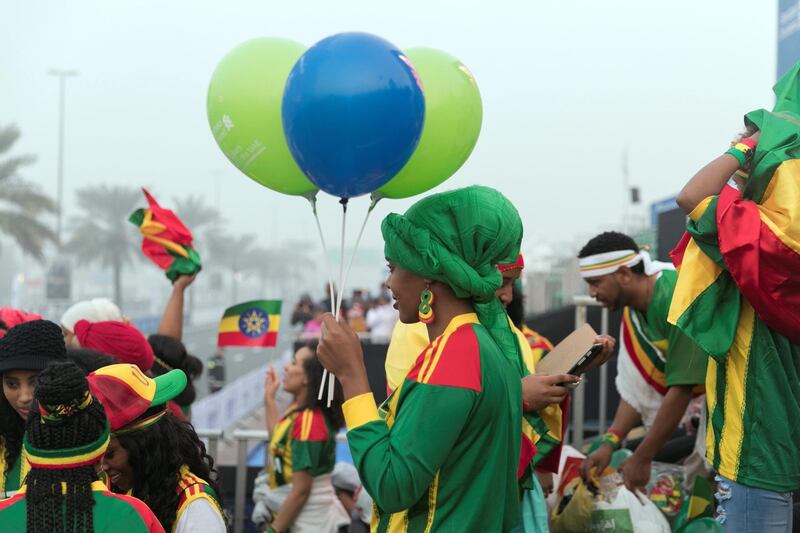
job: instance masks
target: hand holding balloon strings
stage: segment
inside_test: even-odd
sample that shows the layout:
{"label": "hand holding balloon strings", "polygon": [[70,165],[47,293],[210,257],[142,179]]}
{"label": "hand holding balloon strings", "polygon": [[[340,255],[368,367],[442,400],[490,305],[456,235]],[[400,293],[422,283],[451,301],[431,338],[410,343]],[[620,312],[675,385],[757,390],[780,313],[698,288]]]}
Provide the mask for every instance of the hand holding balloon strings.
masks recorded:
{"label": "hand holding balloon strings", "polygon": [[[332,315],[339,321],[347,281],[370,214],[380,198],[404,198],[424,192],[446,180],[466,161],[476,142],[483,118],[478,86],[468,69],[457,59],[441,51],[425,48],[410,49],[405,53],[388,41],[365,33],[343,33],[328,37],[304,52],[304,46],[285,39],[269,38],[252,39],[238,46],[222,58],[210,81],[207,102],[209,124],[219,147],[236,167],[260,184],[281,193],[306,197],[311,204],[327,267]],[[334,291],[332,266],[316,208],[317,188],[342,199],[343,214],[338,296]],[[346,271],[343,267],[347,200],[371,191],[371,203],[360,230]],[[319,392],[321,401],[328,376],[328,405],[332,401],[334,378],[326,369]]]}
{"label": "hand holding balloon strings", "polygon": [[[328,287],[331,306],[331,313],[338,318],[336,311],[336,303],[331,265],[329,258],[328,250],[317,211],[317,201],[316,194],[307,197],[311,206],[323,252],[323,257],[328,275]],[[322,400],[328,375],[328,370],[323,367],[323,373],[318,394],[318,400]],[[333,399],[329,391],[328,402],[328,407]],[[333,383],[331,383],[330,390],[333,390]]]}
{"label": "hand holding balloon strings", "polygon": [[[282,120],[288,146],[295,161],[312,183],[324,191],[341,199],[343,210],[338,298],[332,314],[339,320],[347,276],[344,269],[344,253],[347,202],[350,198],[374,191],[387,182],[405,165],[417,146],[424,121],[425,102],[420,81],[410,62],[397,47],[381,38],[363,33],[343,33],[323,39],[303,54],[292,69],[286,82],[282,105]],[[334,377],[327,371],[329,403],[333,394]],[[325,377],[318,397],[322,399]],[[346,95],[346,106],[338,95]]]}

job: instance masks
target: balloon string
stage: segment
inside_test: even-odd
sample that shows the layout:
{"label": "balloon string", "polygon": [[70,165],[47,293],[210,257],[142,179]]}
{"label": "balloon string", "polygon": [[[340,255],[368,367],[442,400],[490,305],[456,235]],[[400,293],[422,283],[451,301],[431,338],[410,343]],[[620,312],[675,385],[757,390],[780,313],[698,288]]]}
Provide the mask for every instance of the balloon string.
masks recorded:
{"label": "balloon string", "polygon": [[339,201],[342,205],[342,219],[340,249],[339,279],[338,292],[338,300],[337,298],[335,317],[338,322],[339,320],[343,302],[344,290],[344,284],[345,280],[344,275],[345,252],[344,248],[345,244],[346,228],[346,220],[348,199],[344,198]]}
{"label": "balloon string", "polygon": [[340,287],[342,292],[343,291],[349,279],[349,277],[357,252],[370,216],[376,205],[381,198],[373,195],[371,199],[371,203],[366,214],[357,237],[354,248],[349,261],[348,266],[341,284]]}
{"label": "balloon string", "polygon": [[[346,228],[347,210],[348,199],[343,197],[340,201],[342,208],[342,222],[340,248],[339,283],[338,288],[338,296],[334,315],[337,322],[340,321],[340,315],[343,303],[344,293],[344,264]],[[330,408],[334,395],[335,381],[335,377],[333,373],[329,372],[327,376],[328,378],[328,384],[327,407]],[[324,387],[325,376],[323,372],[323,380],[320,388]],[[322,390],[320,390],[320,401],[322,394]]]}
{"label": "balloon string", "polygon": [[[308,197],[316,224],[320,241],[322,246],[324,259],[328,276],[328,284],[331,308],[331,314],[335,313],[335,300],[332,271],[328,251],[318,214],[316,204],[316,195]],[[326,377],[328,373],[327,369],[323,369],[323,374],[318,393],[318,400],[321,401],[325,390]]]}

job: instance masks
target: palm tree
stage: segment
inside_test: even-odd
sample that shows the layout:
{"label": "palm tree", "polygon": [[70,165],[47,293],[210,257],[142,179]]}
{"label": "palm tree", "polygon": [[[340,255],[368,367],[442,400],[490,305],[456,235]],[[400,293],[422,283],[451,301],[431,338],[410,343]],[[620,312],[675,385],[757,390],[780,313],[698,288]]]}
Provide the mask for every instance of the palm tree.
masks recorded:
{"label": "palm tree", "polygon": [[198,195],[191,195],[187,197],[173,199],[175,207],[174,211],[186,226],[192,231],[195,236],[204,234],[214,230],[217,225],[223,221],[217,209],[206,204],[202,196]]}
{"label": "palm tree", "polygon": [[232,300],[236,301],[238,297],[238,281],[244,275],[257,272],[262,259],[265,255],[264,250],[254,245],[256,237],[250,234],[239,236],[232,236],[219,231],[213,231],[208,234],[208,249],[215,264],[231,273],[232,285]]}
{"label": "palm tree", "polygon": [[[201,195],[191,195],[186,197],[172,199],[175,206],[174,211],[184,224],[193,234],[195,247],[203,258],[208,247],[207,237],[211,233],[218,232],[223,221],[218,211],[206,203]],[[195,302],[196,289],[188,292],[187,313],[187,320],[191,323]]]}
{"label": "palm tree", "polygon": [[130,187],[101,185],[82,188],[77,191],[78,206],[84,211],[80,216],[71,218],[71,237],[66,246],[69,252],[77,256],[79,264],[98,262],[105,267],[112,267],[115,303],[122,306],[122,289],[121,276],[124,265],[130,263],[132,257],[138,257],[136,250],[138,246],[135,229],[127,220],[128,216],[143,200],[140,189]]}
{"label": "palm tree", "polygon": [[[53,200],[39,191],[35,185],[22,179],[18,174],[19,168],[35,161],[35,156],[23,155],[9,158],[0,162],[0,232],[10,235],[23,251],[40,261],[44,260],[44,247],[48,241],[56,242],[57,238],[54,231],[40,221],[40,215],[57,212],[57,206]],[[20,136],[20,131],[14,124],[0,128],[0,155],[8,152]]]}

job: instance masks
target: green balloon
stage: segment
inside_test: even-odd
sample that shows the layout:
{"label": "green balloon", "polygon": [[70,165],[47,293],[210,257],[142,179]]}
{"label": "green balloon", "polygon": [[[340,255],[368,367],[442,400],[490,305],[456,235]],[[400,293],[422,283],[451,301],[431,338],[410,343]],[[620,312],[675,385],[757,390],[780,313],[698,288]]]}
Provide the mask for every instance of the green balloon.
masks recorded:
{"label": "green balloon", "polygon": [[293,160],[284,136],[281,115],[282,100],[286,81],[291,70],[306,49],[303,45],[289,40],[277,38],[257,38],[245,42],[233,49],[220,61],[211,78],[207,98],[207,113],[210,127],[217,143],[228,159],[247,176],[264,186],[281,193],[293,195],[307,195],[317,190]]}
{"label": "green balloon", "polygon": [[406,51],[406,55],[414,66],[422,82],[425,98],[425,121],[418,146],[407,163],[395,177],[378,190],[378,195],[394,199],[410,197],[426,191],[442,183],[454,174],[468,158],[478,139],[482,122],[482,105],[478,86],[470,71],[457,59],[442,51],[428,48],[414,48]]}

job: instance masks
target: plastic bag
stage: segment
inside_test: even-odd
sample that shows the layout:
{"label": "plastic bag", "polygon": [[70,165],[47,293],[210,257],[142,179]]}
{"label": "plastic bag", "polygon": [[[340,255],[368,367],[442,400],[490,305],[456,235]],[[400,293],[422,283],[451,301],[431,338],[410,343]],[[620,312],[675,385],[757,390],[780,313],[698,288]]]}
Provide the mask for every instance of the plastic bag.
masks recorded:
{"label": "plastic bag", "polygon": [[685,496],[684,484],[685,478],[685,473],[682,466],[667,463],[653,462],[652,464],[650,481],[646,488],[646,493],[650,500],[671,520],[675,518],[681,509]]}
{"label": "plastic bag", "polygon": [[589,525],[593,509],[595,505],[595,497],[579,476],[570,480],[559,492],[557,503],[552,512],[551,533],[572,533],[585,531]]}
{"label": "plastic bag", "polygon": [[613,501],[609,502],[601,500],[596,503],[587,531],[596,532],[642,533],[670,533],[671,529],[669,523],[659,509],[643,494],[634,494],[623,486],[619,486]]}

